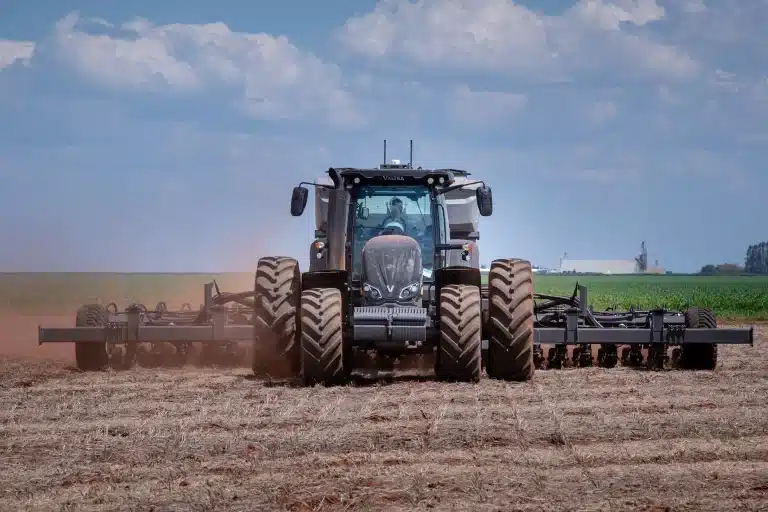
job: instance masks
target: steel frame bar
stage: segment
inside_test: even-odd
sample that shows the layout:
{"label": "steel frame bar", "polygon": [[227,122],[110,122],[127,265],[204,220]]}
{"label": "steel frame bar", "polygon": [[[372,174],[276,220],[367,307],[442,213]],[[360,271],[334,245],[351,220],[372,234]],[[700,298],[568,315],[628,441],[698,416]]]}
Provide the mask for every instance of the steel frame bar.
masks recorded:
{"label": "steel frame bar", "polygon": [[[685,328],[685,318],[678,313],[662,310],[619,312],[593,312],[587,309],[587,288],[577,284],[578,300],[562,297],[562,301],[571,301],[575,307],[556,313],[558,318],[555,322],[537,323],[534,329],[534,344],[561,345],[629,345],[754,344],[754,328]],[[204,308],[210,321],[204,324],[192,323],[200,312],[165,312],[158,318],[152,318],[153,312],[144,312],[138,307],[131,307],[124,311],[109,314],[109,324],[105,326],[54,328],[38,327],[38,343],[104,343],[108,340],[124,342],[227,342],[253,340],[254,326],[228,323],[228,308],[220,303],[227,301],[238,302],[253,293],[213,295],[213,283],[206,283],[204,289]],[[173,321],[182,321],[186,325],[172,325]],[[546,309],[537,314],[548,314]]]}

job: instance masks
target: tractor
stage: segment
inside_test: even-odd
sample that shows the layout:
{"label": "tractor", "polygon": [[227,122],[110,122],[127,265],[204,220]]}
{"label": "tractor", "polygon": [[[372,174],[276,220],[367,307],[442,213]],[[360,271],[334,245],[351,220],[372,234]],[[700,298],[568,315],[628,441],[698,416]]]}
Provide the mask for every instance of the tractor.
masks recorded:
{"label": "tractor", "polygon": [[[393,162],[375,169],[329,168],[327,182],[314,183],[317,193],[318,237],[311,243],[309,272],[300,273],[297,260],[289,257],[265,257],[259,261],[256,274],[255,336],[276,341],[280,351],[306,383],[346,383],[361,353],[374,353],[378,359],[391,360],[407,354],[435,352],[434,372],[440,380],[479,381],[482,370],[482,339],[488,335],[486,373],[491,377],[515,381],[529,380],[533,374],[533,290],[531,265],[524,259],[494,260],[490,270],[491,284],[483,297],[477,242],[479,237],[472,214],[491,216],[493,207],[491,189],[481,181],[471,181],[466,171],[450,169],[426,170]],[[310,193],[304,181],[292,191],[291,215],[302,216]],[[452,206],[446,196],[449,192],[472,191],[451,199],[465,212],[464,222],[450,224],[448,214]],[[464,228],[464,239],[452,238],[451,227]]]}

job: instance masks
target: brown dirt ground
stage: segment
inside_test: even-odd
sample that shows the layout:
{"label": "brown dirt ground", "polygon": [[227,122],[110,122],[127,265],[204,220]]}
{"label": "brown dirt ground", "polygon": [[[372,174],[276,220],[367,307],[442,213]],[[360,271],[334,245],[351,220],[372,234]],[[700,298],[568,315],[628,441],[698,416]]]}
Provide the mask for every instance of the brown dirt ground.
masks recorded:
{"label": "brown dirt ground", "polygon": [[0,510],[523,510],[768,510],[768,326],[759,326],[756,346],[721,347],[721,367],[714,372],[578,369],[541,371],[531,383],[509,384],[484,380],[478,385],[450,384],[407,378],[380,385],[303,389],[251,379],[244,369],[136,369],[125,372],[79,373],[71,368],[72,347],[37,347],[34,340],[36,324],[71,325],[71,317],[23,319],[0,335],[0,451]]}

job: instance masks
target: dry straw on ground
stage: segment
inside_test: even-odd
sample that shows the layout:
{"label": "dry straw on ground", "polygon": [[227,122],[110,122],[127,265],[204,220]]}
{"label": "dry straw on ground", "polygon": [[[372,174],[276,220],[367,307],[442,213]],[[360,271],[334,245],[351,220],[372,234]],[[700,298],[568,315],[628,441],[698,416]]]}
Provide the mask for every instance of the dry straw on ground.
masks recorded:
{"label": "dry straw on ground", "polygon": [[714,372],[651,371],[587,369],[539,372],[531,383],[509,384],[484,380],[477,386],[405,379],[381,385],[302,389],[249,379],[246,370],[147,370],[82,374],[69,369],[66,364],[13,358],[0,361],[0,509],[5,510],[537,510],[768,510],[768,329],[761,326],[757,345],[721,348],[722,367]]}

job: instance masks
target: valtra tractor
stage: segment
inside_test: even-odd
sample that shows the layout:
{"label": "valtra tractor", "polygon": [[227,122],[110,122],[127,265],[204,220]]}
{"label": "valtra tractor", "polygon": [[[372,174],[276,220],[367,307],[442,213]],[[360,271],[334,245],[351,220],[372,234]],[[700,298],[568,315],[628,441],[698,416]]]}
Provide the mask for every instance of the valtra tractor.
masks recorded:
{"label": "valtra tractor", "polygon": [[[668,363],[670,346],[674,364],[686,369],[713,369],[717,363],[717,344],[753,344],[753,328],[718,328],[712,310],[694,307],[682,312],[662,309],[596,312],[588,305],[586,288],[578,285],[570,298],[534,294],[531,262],[518,258],[495,259],[483,279],[479,263],[479,218],[493,215],[492,189],[463,170],[412,168],[412,144],[409,164],[386,163],[376,168],[330,168],[325,176],[312,183],[303,182],[293,189],[290,209],[293,216],[303,215],[311,186],[315,188],[316,236],[310,247],[310,268],[302,273],[295,257],[269,255],[258,260],[254,290],[237,294],[211,294],[210,285],[206,287],[206,302],[192,320],[173,322],[135,307],[119,315],[90,304],[78,311],[76,328],[39,328],[39,342],[75,342],[78,365],[86,370],[108,365],[110,351],[119,345],[129,366],[139,344],[157,342],[181,345],[197,342],[224,344],[253,339],[255,373],[262,364],[258,355],[267,344],[293,376],[305,384],[343,384],[365,360],[392,361],[410,354],[434,354],[434,374],[441,380],[478,382],[484,367],[487,377],[509,381],[529,381],[537,368],[623,364],[661,370]],[[224,303],[239,303],[250,316],[236,316]],[[592,345],[601,346],[593,358]],[[546,357],[541,345],[550,345]]]}

